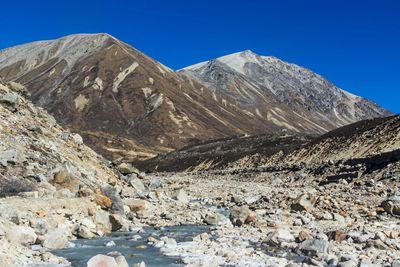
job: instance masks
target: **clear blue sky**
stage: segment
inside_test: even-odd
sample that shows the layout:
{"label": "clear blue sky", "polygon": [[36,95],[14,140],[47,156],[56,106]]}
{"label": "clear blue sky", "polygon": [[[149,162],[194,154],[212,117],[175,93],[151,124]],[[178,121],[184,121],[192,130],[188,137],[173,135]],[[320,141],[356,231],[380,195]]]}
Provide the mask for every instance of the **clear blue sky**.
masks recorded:
{"label": "clear blue sky", "polygon": [[259,54],[276,56],[284,60],[304,66],[322,75],[340,87],[353,93],[369,98],[396,113],[400,113],[400,1],[394,0],[278,0],[274,1],[262,0],[211,0],[194,1],[190,0],[94,1],[75,0],[63,1],[17,1],[3,0],[0,6],[0,49],[11,46],[36,40],[51,39],[74,33],[85,33],[106,32],[126,42],[168,66],[175,69],[230,53],[250,49]]}

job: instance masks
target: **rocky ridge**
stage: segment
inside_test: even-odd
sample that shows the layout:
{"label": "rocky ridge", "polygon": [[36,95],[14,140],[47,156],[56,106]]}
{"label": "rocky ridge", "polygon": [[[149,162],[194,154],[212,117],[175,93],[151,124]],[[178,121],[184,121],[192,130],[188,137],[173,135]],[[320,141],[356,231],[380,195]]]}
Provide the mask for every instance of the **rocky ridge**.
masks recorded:
{"label": "rocky ridge", "polygon": [[319,75],[303,67],[285,62],[275,57],[261,56],[249,50],[247,50],[186,67],[178,72],[183,76],[193,78],[208,87],[218,96],[228,95],[256,116],[264,118],[268,121],[275,123],[295,132],[322,133],[363,119],[386,116],[391,113],[379,107],[375,103],[347,92],[339,88]]}
{"label": "rocky ridge", "polygon": [[263,57],[248,51],[227,56],[175,72],[132,47],[107,34],[76,34],[49,41],[40,41],[0,50],[0,75],[8,82],[14,81],[27,87],[31,94],[30,99],[44,108],[56,118],[59,123],[80,134],[88,145],[110,159],[123,158],[141,160],[150,158],[161,152],[166,152],[211,139],[242,135],[278,134],[283,130],[299,133],[318,134],[361,119],[386,116],[389,112],[366,100],[343,91],[321,77],[308,70],[271,57]]}

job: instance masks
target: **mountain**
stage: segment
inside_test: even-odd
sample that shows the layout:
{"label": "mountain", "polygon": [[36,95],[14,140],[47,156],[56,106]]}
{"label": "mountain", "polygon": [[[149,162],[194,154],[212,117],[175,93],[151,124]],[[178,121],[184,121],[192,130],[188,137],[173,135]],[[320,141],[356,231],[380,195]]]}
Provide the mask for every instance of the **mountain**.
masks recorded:
{"label": "mountain", "polygon": [[335,129],[321,136],[281,135],[265,135],[235,138],[226,138],[207,142],[160,155],[156,157],[137,163],[138,168],[147,171],[202,171],[206,170],[241,171],[272,171],[267,168],[272,167],[274,171],[284,171],[297,169],[306,166],[325,166],[325,162],[346,162],[351,165],[356,165],[360,163],[371,165],[387,164],[400,161],[400,115],[381,118],[377,118],[361,121]]}
{"label": "mountain", "polygon": [[60,123],[80,132],[87,143],[109,157],[119,154],[136,158],[144,158],[153,156],[159,152],[178,148],[198,140],[245,133],[254,131],[251,117],[236,107],[222,107],[213,99],[212,94],[199,84],[185,81],[173,71],[124,43],[107,34],[78,34],[64,37],[56,40],[36,42],[7,49],[0,52],[0,75],[7,81],[14,81],[24,85],[30,91],[32,100],[45,108],[57,118]]}
{"label": "mountain", "polygon": [[[362,121],[336,129],[317,138],[305,146],[298,149],[285,156],[285,162],[292,163],[305,162],[305,163],[326,161],[329,160],[334,161],[351,159],[352,158],[365,158],[397,151],[396,153],[400,156],[400,115],[390,117],[367,120]],[[275,162],[280,161],[277,158]]]}
{"label": "mountain", "polygon": [[374,103],[340,89],[319,75],[309,70],[296,65],[287,63],[274,57],[260,56],[249,50],[232,54],[184,68],[179,73],[184,76],[192,78],[208,87],[218,96],[223,97],[227,95],[231,97],[244,108],[255,116],[263,118],[267,122],[282,126],[297,132],[322,133],[363,119],[386,116],[391,113],[379,107]]}
{"label": "mountain", "polygon": [[309,136],[298,135],[276,134],[266,134],[244,137],[228,137],[204,142],[167,153],[162,153],[155,157],[147,160],[134,162],[134,165],[140,169],[147,172],[162,172],[195,171],[215,169],[222,169],[233,162],[239,161],[249,156],[260,155],[264,157],[271,156],[281,151],[289,152],[297,148],[302,144],[305,144],[313,138]]}
{"label": "mountain", "polygon": [[276,59],[258,56],[249,51],[231,55],[187,68],[178,72],[172,70],[130,46],[107,34],[76,34],[53,40],[35,42],[6,49],[0,51],[0,75],[6,82],[16,82],[25,86],[31,94],[31,99],[55,116],[59,123],[82,135],[86,143],[102,154],[110,158],[144,159],[205,140],[230,136],[279,133],[283,130],[311,134],[318,134],[361,119],[388,115],[389,113],[366,100],[342,91],[312,72]]}

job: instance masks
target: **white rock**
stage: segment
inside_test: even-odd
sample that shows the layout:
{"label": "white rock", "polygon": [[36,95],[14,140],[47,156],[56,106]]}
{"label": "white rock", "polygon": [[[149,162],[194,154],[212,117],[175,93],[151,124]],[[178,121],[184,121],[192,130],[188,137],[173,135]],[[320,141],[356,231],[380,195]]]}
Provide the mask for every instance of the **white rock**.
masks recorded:
{"label": "white rock", "polygon": [[50,249],[61,249],[67,246],[68,242],[66,227],[67,226],[61,226],[56,229],[48,232],[44,237],[44,239],[43,246]]}
{"label": "white rock", "polygon": [[12,226],[8,228],[6,232],[6,236],[9,241],[13,243],[20,244],[26,246],[34,244],[37,238],[37,236],[32,228],[23,226]]}
{"label": "white rock", "polygon": [[124,256],[119,256],[115,258],[116,261],[119,267],[129,267],[129,265]]}
{"label": "white rock", "polygon": [[100,254],[98,254],[90,259],[87,263],[87,267],[120,267],[117,263],[115,259],[112,257]]}
{"label": "white rock", "polygon": [[190,200],[189,197],[186,192],[182,189],[181,189],[177,191],[175,197],[173,198],[177,200],[177,201],[182,203],[185,204],[189,203]]}
{"label": "white rock", "polygon": [[78,134],[73,134],[72,137],[73,140],[76,144],[81,145],[83,144],[83,138]]}
{"label": "white rock", "polygon": [[108,247],[112,247],[116,245],[114,241],[110,241],[106,243],[105,246]]}

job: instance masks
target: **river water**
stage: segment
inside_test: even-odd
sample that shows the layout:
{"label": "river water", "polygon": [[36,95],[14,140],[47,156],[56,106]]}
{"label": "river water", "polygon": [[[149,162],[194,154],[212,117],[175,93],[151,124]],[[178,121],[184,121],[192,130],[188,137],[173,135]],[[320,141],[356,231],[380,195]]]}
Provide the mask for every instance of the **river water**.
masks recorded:
{"label": "river water", "polygon": [[[158,239],[162,236],[172,237],[178,242],[192,241],[192,237],[205,232],[210,233],[211,226],[189,226],[176,226],[157,228],[143,228],[144,232],[135,233],[133,232],[119,232],[113,233],[107,236],[89,240],[85,239],[79,239],[73,242],[75,247],[52,251],[55,255],[63,257],[70,261],[74,267],[86,267],[87,261],[92,257],[98,254],[106,254],[110,252],[116,251],[124,255],[130,266],[136,263],[145,262],[147,267],[176,266],[184,266],[179,258],[169,257],[162,255],[159,249],[147,244],[147,237],[152,236]],[[115,242],[115,246],[108,247],[105,244],[111,241]],[[141,238],[139,239],[135,238],[138,234]]]}

